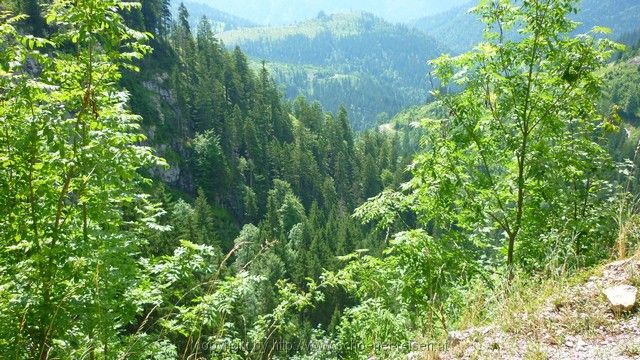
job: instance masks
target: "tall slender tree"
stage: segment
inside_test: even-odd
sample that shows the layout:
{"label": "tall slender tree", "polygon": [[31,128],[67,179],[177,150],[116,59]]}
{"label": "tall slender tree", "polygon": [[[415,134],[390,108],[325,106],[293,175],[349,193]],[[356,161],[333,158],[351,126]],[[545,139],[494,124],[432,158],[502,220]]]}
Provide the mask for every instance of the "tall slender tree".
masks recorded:
{"label": "tall slender tree", "polygon": [[[600,96],[601,82],[596,70],[604,66],[615,46],[610,40],[587,35],[570,37],[577,25],[567,15],[576,9],[577,2],[573,0],[543,0],[518,3],[507,1],[482,1],[474,11],[486,22],[485,40],[475,51],[456,57],[444,56],[432,62],[445,86],[454,84],[465,89],[456,94],[439,91],[435,94],[449,110],[450,119],[431,122],[426,153],[419,157],[414,184],[418,187],[417,195],[438,227],[470,237],[477,244],[490,244],[499,239],[503,241],[507,268],[512,272],[518,247],[531,252],[543,252],[542,233],[560,231],[565,239],[575,239],[581,226],[577,223],[562,225],[568,210],[577,207],[579,213],[586,214],[586,208],[600,207],[606,186],[601,182],[603,172],[609,165],[605,150],[596,142],[604,127],[594,102]],[[510,36],[516,26],[521,37]]]}

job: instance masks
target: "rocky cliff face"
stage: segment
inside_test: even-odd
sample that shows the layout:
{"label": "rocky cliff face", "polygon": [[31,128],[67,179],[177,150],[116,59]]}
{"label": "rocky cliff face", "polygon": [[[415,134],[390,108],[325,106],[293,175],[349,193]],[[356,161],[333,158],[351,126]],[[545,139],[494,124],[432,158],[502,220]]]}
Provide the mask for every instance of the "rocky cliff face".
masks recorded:
{"label": "rocky cliff face", "polygon": [[167,184],[189,194],[195,194],[195,186],[192,174],[188,165],[192,155],[188,142],[189,129],[186,125],[185,117],[178,105],[175,92],[171,87],[168,73],[160,73],[149,77],[141,82],[147,104],[152,109],[152,113],[157,114],[153,119],[145,118],[143,129],[147,137],[147,143],[155,149],[157,155],[166,159],[170,167],[156,167],[148,170],[151,176],[160,179]]}

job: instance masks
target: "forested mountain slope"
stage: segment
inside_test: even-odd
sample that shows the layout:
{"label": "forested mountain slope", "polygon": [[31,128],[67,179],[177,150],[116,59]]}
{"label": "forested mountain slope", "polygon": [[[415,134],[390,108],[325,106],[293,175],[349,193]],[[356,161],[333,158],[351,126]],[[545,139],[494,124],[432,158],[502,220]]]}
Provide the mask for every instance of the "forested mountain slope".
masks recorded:
{"label": "forested mountain slope", "polygon": [[616,64],[611,66],[605,71],[606,91],[601,101],[603,109],[616,106],[620,114],[626,122],[636,126],[640,125],[640,56],[635,52],[626,59],[621,60]]}
{"label": "forested mountain slope", "polygon": [[[169,36],[159,39],[154,53],[142,63],[140,73],[126,73],[121,83],[131,91],[131,109],[143,116],[143,127],[148,135],[148,141],[169,164],[169,169],[153,168],[149,174],[156,179],[154,193],[168,211],[163,221],[173,229],[155,238],[150,247],[159,254],[171,254],[185,237],[197,243],[212,247],[217,253],[234,254],[234,268],[241,268],[265,279],[253,288],[254,297],[242,312],[249,323],[275,310],[279,300],[277,282],[287,279],[304,288],[308,279],[318,279],[324,271],[340,269],[338,258],[363,247],[380,254],[386,244],[382,235],[351,217],[355,208],[385,189],[394,189],[409,178],[407,170],[413,155],[418,149],[418,133],[408,126],[398,126],[393,134],[372,130],[356,135],[350,125],[350,115],[344,107],[328,113],[318,102],[307,101],[302,95],[290,102],[282,97],[267,68],[252,69],[246,56],[239,48],[228,52],[206,22],[200,22],[196,28],[191,28],[187,10],[183,7],[178,13]],[[335,326],[336,317],[349,302],[344,294],[337,292],[304,314],[296,321],[303,328]],[[241,251],[235,247],[247,243]],[[311,336],[305,331],[300,338]],[[411,224],[411,214],[405,220]]]}
{"label": "forested mountain slope", "polygon": [[[404,171],[417,147],[415,140],[382,136],[374,131],[357,136],[351,130],[348,111],[341,107],[332,113],[325,112],[319,103],[308,101],[302,96],[291,102],[283,100],[267,68],[251,69],[244,53],[238,49],[227,51],[216,37],[208,22],[200,22],[196,30],[190,28],[186,8],[182,8],[170,36],[159,42],[153,55],[142,63],[141,73],[127,73],[122,82],[132,93],[132,109],[143,116],[143,123],[149,136],[149,141],[170,164],[169,170],[156,169],[152,173],[172,188],[194,197],[200,188],[210,204],[227,215],[230,221],[221,240],[227,245],[222,248],[229,251],[235,227],[245,223],[258,224],[268,212],[271,189],[280,181],[297,198],[304,211],[315,209],[326,216],[331,212],[348,222],[348,214],[366,199],[377,194],[387,186],[394,187],[405,179]],[[348,241],[357,241],[354,235]]]}
{"label": "forested mountain slope", "polygon": [[624,44],[630,48],[632,54],[636,52],[640,46],[640,28],[627,32],[621,35],[618,41]]}
{"label": "forested mountain slope", "polygon": [[[113,305],[135,308],[161,320],[152,324],[160,343],[145,352],[201,352],[189,335],[171,324],[193,316],[196,322],[203,321],[202,330],[257,344],[255,349],[243,349],[241,358],[262,357],[263,346],[271,345],[270,336],[257,334],[254,330],[275,331],[282,326],[301,330],[292,340],[309,341],[313,328],[336,328],[341,311],[353,301],[338,289],[314,307],[306,306],[295,289],[311,290],[324,272],[341,269],[339,258],[364,247],[379,255],[387,244],[382,233],[352,218],[353,210],[367,199],[408,180],[407,168],[418,145],[408,128],[398,127],[393,135],[372,130],[357,136],[351,129],[346,109],[326,113],[319,104],[300,97],[291,102],[283,99],[266,68],[253,71],[241,50],[227,51],[218,40],[210,23],[204,20],[192,29],[186,7],[180,6],[174,21],[165,21],[168,9],[164,0],[145,0],[142,7],[130,7],[122,18],[113,11],[124,4],[117,0],[91,0],[77,7],[59,0],[51,10],[59,20],[42,29],[46,36],[65,33],[70,16],[85,30],[97,19],[109,18],[114,32],[109,42],[127,44],[124,39],[146,39],[144,35],[124,25],[153,33],[153,52],[141,61],[142,52],[121,59],[118,52],[106,53],[106,43],[93,50],[91,42],[104,40],[105,30],[94,36],[92,31],[78,40],[80,50],[45,48],[57,62],[75,71],[73,87],[61,89],[46,85],[29,89],[38,96],[38,109],[72,109],[55,123],[44,123],[46,110],[34,120],[55,132],[55,143],[51,145],[48,135],[30,137],[35,127],[25,127],[17,120],[5,124],[5,114],[16,112],[12,119],[21,119],[29,107],[15,104],[13,95],[21,91],[22,81],[43,75],[42,81],[51,81],[56,68],[45,61],[36,75],[17,72],[5,60],[15,49],[27,49],[28,42],[14,41],[18,30],[38,23],[44,16],[35,11],[33,19],[9,18],[11,25],[0,28],[0,58],[12,77],[2,77],[0,84],[12,92],[0,95],[0,118],[9,135],[2,135],[1,224],[19,215],[5,215],[23,187],[8,180],[23,169],[13,154],[32,143],[9,140],[23,135],[38,142],[37,158],[51,157],[59,166],[38,166],[37,179],[50,178],[47,187],[40,181],[37,196],[52,200],[40,216],[72,218],[62,232],[66,242],[50,245],[57,253],[42,254],[38,248],[24,257],[0,257],[0,279],[7,284],[18,267],[27,267],[43,275],[25,282],[35,285],[20,296],[32,297],[37,304],[18,317],[19,307],[0,305],[0,358],[46,358],[48,353],[79,357],[93,345],[73,345],[89,333],[66,331],[80,313],[87,324],[102,316],[102,310],[86,303],[105,300],[95,294],[67,305],[68,279],[86,285],[93,275],[88,266],[109,266],[109,278],[122,279],[121,292],[109,295]],[[216,309],[222,317],[204,324],[206,316],[180,307],[210,300],[210,292],[219,285],[237,290]],[[133,296],[138,306],[123,297],[125,292],[176,286],[155,300]],[[135,315],[124,322],[109,324],[111,334],[129,331],[128,326],[145,326],[146,320]],[[50,307],[65,304],[49,334],[39,330],[37,324],[52,321]],[[30,239],[30,235],[11,221],[11,230],[2,233],[2,239]],[[48,269],[65,266],[69,260],[62,252],[83,259],[69,271],[47,273]],[[85,188],[101,196],[75,213],[78,201],[88,202]],[[115,350],[103,349],[105,359],[128,346],[107,339]],[[13,322],[22,318],[29,335],[13,332]],[[82,161],[81,174],[99,174],[76,179],[73,161]],[[212,285],[209,290],[192,285],[201,282],[205,273]],[[92,73],[93,59],[100,59],[102,77]],[[136,180],[127,188],[104,185],[103,180],[119,184]],[[56,202],[50,195],[57,191],[71,200]],[[297,309],[303,312],[292,317],[280,308],[286,303],[286,309]],[[48,261],[31,264],[30,257],[43,255]],[[119,241],[99,242],[97,236],[113,236]],[[159,309],[146,300],[168,302]],[[152,226],[138,231],[139,220]],[[168,166],[150,154],[154,153],[165,158]],[[123,204],[138,201],[144,209]],[[37,291],[42,286],[48,288],[46,297]],[[95,101],[90,79],[96,79]],[[140,359],[149,358],[139,350],[134,350]],[[136,134],[139,120],[144,136]],[[82,57],[75,68],[73,55]],[[43,96],[48,91],[56,91],[54,97]],[[75,102],[79,93],[87,100]],[[78,140],[87,146],[78,151]],[[126,108],[141,116],[128,115]]]}
{"label": "forested mountain slope", "polygon": [[[413,26],[445,43],[455,53],[460,53],[468,50],[482,40],[483,23],[474,15],[467,12],[476,4],[472,1],[466,4],[437,15],[429,16],[412,22]],[[582,0],[578,3],[579,13],[571,15],[571,18],[582,23],[577,32],[585,32],[596,26],[604,26],[613,29],[613,37],[617,38],[625,33],[636,29],[638,25],[638,18],[640,18],[640,2],[633,0]]]}
{"label": "forested mountain slope", "polygon": [[393,25],[365,12],[322,16],[307,22],[285,27],[261,27],[221,33],[221,38],[228,47],[239,46],[252,58],[265,61],[276,80],[284,89],[290,99],[301,93],[313,100],[319,100],[329,111],[336,111],[341,104],[346,105],[354,128],[360,130],[375,124],[378,114],[385,113],[391,116],[406,106],[426,102],[429,88],[427,60],[445,51],[444,47],[434,39],[400,25]]}

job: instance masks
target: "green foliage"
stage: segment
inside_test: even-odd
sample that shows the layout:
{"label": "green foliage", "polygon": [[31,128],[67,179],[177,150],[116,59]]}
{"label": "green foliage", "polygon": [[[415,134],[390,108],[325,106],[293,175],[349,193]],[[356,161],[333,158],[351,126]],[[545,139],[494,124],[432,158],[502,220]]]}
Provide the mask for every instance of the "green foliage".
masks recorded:
{"label": "green foliage", "polygon": [[[615,43],[585,35],[572,38],[567,35],[577,26],[565,17],[574,9],[574,1],[553,1],[544,3],[526,2],[521,6],[505,3],[482,2],[475,10],[489,26],[485,32],[486,40],[472,52],[455,57],[444,56],[434,61],[435,73],[445,86],[453,84],[465,87],[459,94],[436,93],[451,115],[450,119],[427,121],[427,151],[417,158],[413,183],[417,203],[422,204],[421,215],[433,222],[434,230],[446,236],[464,237],[477,247],[500,247],[510,268],[516,255],[523,266],[542,268],[554,254],[592,255],[589,250],[607,248],[600,241],[606,237],[607,202],[611,188],[605,177],[612,164],[601,144],[609,123],[598,114],[595,100],[599,97],[603,82],[594,71],[603,66],[616,48]],[[521,41],[505,40],[502,32],[514,26],[520,26]],[[491,26],[501,23],[500,32]]]}
{"label": "green foliage", "polygon": [[[139,174],[143,167],[161,163],[148,148],[139,144],[145,137],[139,134],[139,117],[124,109],[128,96],[116,85],[122,68],[134,69],[130,61],[150,51],[143,43],[149,36],[126,27],[119,12],[140,6],[115,0],[86,2],[54,1],[48,9],[46,20],[55,31],[49,40],[20,35],[14,26],[18,19],[3,12],[0,33],[2,66],[0,108],[2,130],[0,155],[2,159],[0,208],[2,221],[1,237],[3,253],[0,259],[0,278],[4,288],[0,308],[3,315],[0,330],[4,342],[1,357],[17,358],[81,357],[85,355],[115,357],[115,349],[121,342],[120,332],[135,320],[136,311],[125,294],[136,285],[138,271],[134,258],[141,246],[144,233],[157,228],[154,219],[162,213],[140,190],[146,179]],[[61,50],[68,44],[74,44],[69,53]]]}
{"label": "green foliage", "polygon": [[409,343],[415,334],[407,330],[410,325],[408,318],[410,314],[406,310],[399,313],[391,310],[377,298],[365,300],[358,305],[347,309],[344,314],[337,331],[340,346],[346,350],[342,351],[346,359],[365,359],[364,354],[370,354],[382,359],[395,359],[403,356],[406,351],[396,345]]}
{"label": "green foliage", "polygon": [[195,154],[195,162],[194,167],[197,183],[205,189],[208,198],[212,201],[220,202],[219,198],[221,193],[223,194],[228,191],[228,186],[225,182],[229,177],[229,172],[221,145],[219,136],[214,134],[210,129],[202,134],[197,134],[193,141],[193,145]]}
{"label": "green foliage", "polygon": [[[618,186],[605,136],[633,113],[633,69],[620,66],[602,70],[609,56],[620,47],[605,39],[569,36],[575,25],[565,17],[575,8],[571,0],[481,2],[476,11],[487,23],[486,40],[475,51],[455,58],[444,56],[433,62],[442,84],[437,103],[407,110],[379,128],[354,135],[344,106],[333,114],[299,96],[292,104],[283,100],[265,65],[254,73],[241,50],[226,52],[206,19],[193,32],[186,7],[180,6],[176,21],[169,26],[166,1],[146,0],[140,4],[109,0],[54,0],[46,13],[48,39],[22,34],[25,29],[37,35],[37,20],[0,12],[0,270],[0,358],[172,359],[177,358],[252,359],[400,358],[410,349],[402,347],[419,337],[443,337],[451,325],[489,314],[467,314],[460,308],[474,292],[499,300],[498,290],[487,287],[510,283],[501,277],[502,263],[528,271],[585,264],[606,255],[612,243],[614,194],[621,200],[619,238],[628,239],[635,230],[635,181],[636,130],[628,123],[626,138],[611,138],[619,161],[632,152],[635,160],[620,161],[618,169],[627,186]],[[521,40],[507,40],[495,29],[498,21],[504,30],[520,26]],[[129,111],[123,85],[129,87],[144,121]],[[127,26],[154,32],[157,54],[144,60],[150,35]],[[177,166],[170,169],[143,144],[153,145]],[[613,85],[599,105],[603,75]],[[423,151],[411,162],[421,135]]]}
{"label": "green foliage", "polygon": [[[477,270],[469,253],[453,244],[442,243],[420,230],[413,230],[396,234],[381,258],[368,255],[362,257],[357,253],[341,258],[346,261],[350,261],[344,268],[336,273],[328,273],[324,275],[328,284],[343,287],[358,300],[357,305],[345,310],[338,327],[336,336],[340,349],[344,349],[345,358],[359,358],[363,354],[374,354],[383,358],[397,358],[407,343],[416,338],[418,333],[425,332],[432,336],[436,336],[446,330],[449,320],[446,316],[449,297],[457,290],[452,285],[472,276]],[[426,324],[421,321],[428,319]]]}
{"label": "green foliage", "polygon": [[[374,131],[361,138],[355,137],[350,128],[346,108],[334,115],[326,113],[318,103],[309,103],[302,97],[290,105],[283,101],[265,68],[254,74],[240,49],[225,53],[206,20],[199,23],[194,43],[187,12],[183,8],[168,39],[177,57],[174,67],[143,62],[141,74],[127,74],[127,84],[143,83],[137,106],[157,113],[146,124],[154,134],[173,133],[171,137],[155,136],[153,141],[163,153],[180,154],[178,176],[169,182],[189,194],[197,193],[194,206],[183,200],[168,199],[165,205],[170,211],[162,220],[171,230],[151,237],[148,253],[155,256],[180,252],[185,240],[212,249],[211,261],[219,266],[218,272],[208,277],[195,272],[194,277],[211,282],[211,290],[203,295],[189,294],[195,300],[183,302],[179,311],[173,309],[171,296],[150,317],[172,317],[175,312],[197,317],[211,304],[199,304],[198,296],[216,295],[224,279],[246,276],[257,280],[235,284],[250,289],[237,295],[229,294],[234,308],[226,318],[229,326],[223,333],[209,323],[203,329],[178,327],[191,318],[172,319],[172,328],[150,327],[146,335],[158,343],[165,341],[158,334],[168,333],[179,354],[201,354],[198,344],[218,344],[216,349],[225,349],[228,353],[201,352],[227,358],[261,357],[275,341],[292,340],[306,342],[312,335],[310,329],[316,325],[329,326],[330,314],[339,314],[346,303],[345,295],[336,290],[294,316],[297,311],[287,303],[290,296],[282,297],[282,291],[294,292],[296,287],[300,296],[316,293],[310,279],[318,280],[325,269],[336,270],[338,265],[334,255],[349,253],[368,244],[379,251],[384,245],[376,235],[365,236],[363,229],[349,216],[354,207],[362,202],[365,194],[375,194],[381,187],[381,173],[387,169],[387,187],[394,188],[401,182],[404,166],[410,162],[410,151],[403,149],[398,137]],[[277,330],[267,342],[260,343],[263,332],[247,332],[260,322],[265,325],[278,323]],[[179,298],[189,285],[172,284],[154,285]],[[223,222],[220,214],[224,208],[233,215],[232,223]],[[276,346],[272,356],[288,354]],[[368,167],[360,172],[361,159],[367,159]],[[170,107],[157,107],[154,102],[169,102]],[[362,176],[374,186],[360,186]],[[236,238],[236,229],[243,223],[255,224],[244,226]],[[152,171],[163,178],[163,171]]]}
{"label": "green foliage", "polygon": [[603,112],[609,112],[613,109],[626,120],[631,123],[637,125],[640,118],[640,89],[638,88],[640,83],[640,71],[637,64],[622,62],[606,69],[604,76],[606,83],[606,90],[601,102],[601,107]]}
{"label": "green foliage", "polygon": [[[342,259],[350,262],[341,270],[324,274],[329,284],[343,287],[359,301],[344,311],[335,336],[340,345],[354,340],[365,345],[365,350],[346,352],[348,359],[370,354],[383,358],[397,357],[393,350],[408,339],[415,339],[418,332],[436,339],[468,312],[460,311],[479,283],[497,298],[503,289],[492,289],[493,284],[509,284],[511,278],[501,277],[506,263],[509,274],[516,265],[526,271],[559,269],[593,262],[607,256],[613,240],[613,199],[617,186],[612,179],[613,162],[606,150],[606,134],[618,124],[615,118],[599,115],[597,101],[603,88],[600,70],[619,46],[607,40],[583,36],[572,38],[568,35],[576,26],[565,18],[575,4],[571,1],[558,0],[546,2],[481,2],[475,11],[487,22],[486,40],[473,52],[456,57],[444,56],[434,61],[435,73],[442,81],[443,88],[435,94],[440,102],[431,109],[412,109],[398,117],[395,124],[422,121],[424,134],[422,151],[411,166],[414,177],[403,187],[404,193],[385,191],[354,211],[357,218],[374,223],[378,230],[397,231],[403,227],[403,213],[411,209],[417,216],[417,229],[396,233],[381,258],[356,252]],[[517,25],[522,40],[506,40],[498,29],[507,31]],[[393,344],[385,348],[384,339]]]}
{"label": "green foliage", "polygon": [[401,219],[401,213],[409,209],[410,205],[405,197],[401,194],[386,190],[375,197],[370,199],[360,207],[355,210],[354,216],[364,223],[376,222],[375,226],[380,230],[388,230]]}

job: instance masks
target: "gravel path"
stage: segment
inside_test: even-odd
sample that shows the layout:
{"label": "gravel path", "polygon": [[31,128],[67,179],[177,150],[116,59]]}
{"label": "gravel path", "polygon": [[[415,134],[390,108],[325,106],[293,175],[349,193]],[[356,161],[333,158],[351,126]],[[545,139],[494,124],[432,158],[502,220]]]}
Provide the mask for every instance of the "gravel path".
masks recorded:
{"label": "gravel path", "polygon": [[622,284],[638,285],[640,278],[640,263],[636,260],[627,260],[612,263],[604,267],[601,276],[592,277],[582,284],[570,288],[560,297],[563,301],[549,300],[541,310],[534,314],[523,314],[521,320],[525,327],[516,333],[509,333],[496,326],[469,329],[451,333],[449,339],[449,350],[438,355],[437,359],[572,359],[601,359],[605,360],[632,359],[640,359],[640,315],[637,308],[631,313],[620,315],[613,314],[602,292],[606,287]]}

